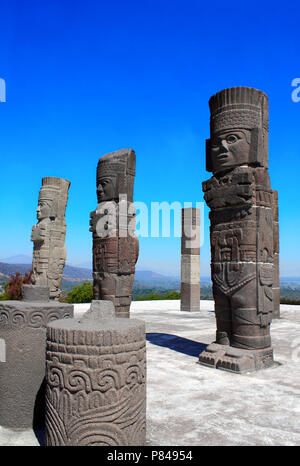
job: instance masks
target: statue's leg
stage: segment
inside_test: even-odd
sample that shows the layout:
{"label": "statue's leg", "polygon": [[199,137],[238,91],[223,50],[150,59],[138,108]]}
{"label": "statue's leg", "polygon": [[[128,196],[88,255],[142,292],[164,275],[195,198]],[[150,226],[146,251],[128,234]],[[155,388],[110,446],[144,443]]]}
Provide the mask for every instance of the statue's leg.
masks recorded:
{"label": "statue's leg", "polygon": [[116,302],[115,306],[116,312],[116,316],[125,318],[130,316],[130,307],[132,299],[132,291],[134,278],[134,274],[127,274],[129,275],[122,274],[117,277],[116,282]]}
{"label": "statue's leg", "polygon": [[223,345],[230,345],[232,329],[231,318],[230,301],[228,297],[222,293],[213,285],[213,293],[215,304],[216,326],[217,330],[216,331],[216,343]]}
{"label": "statue's leg", "polygon": [[116,286],[116,274],[108,273],[100,273],[94,274],[94,284],[93,288],[94,294],[94,299],[101,300],[107,300],[112,301],[115,306]]}
{"label": "statue's leg", "polygon": [[269,322],[264,318],[264,314],[258,311],[257,284],[255,279],[254,279],[233,294],[231,299],[232,311],[232,335],[231,346],[251,350],[267,348],[271,345]]}

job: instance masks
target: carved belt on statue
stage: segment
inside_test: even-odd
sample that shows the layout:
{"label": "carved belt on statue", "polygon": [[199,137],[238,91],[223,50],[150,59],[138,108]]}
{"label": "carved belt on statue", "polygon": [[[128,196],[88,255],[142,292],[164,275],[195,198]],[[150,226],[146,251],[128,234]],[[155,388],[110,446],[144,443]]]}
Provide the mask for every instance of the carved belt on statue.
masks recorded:
{"label": "carved belt on statue", "polygon": [[[235,292],[244,286],[255,278],[256,278],[256,272],[254,272],[244,276],[242,276],[243,268],[243,264],[235,264],[235,267],[232,263],[228,262],[229,263],[218,264],[214,264],[212,278],[215,285],[221,292],[228,296],[232,295]],[[229,271],[229,268],[234,269]]]}

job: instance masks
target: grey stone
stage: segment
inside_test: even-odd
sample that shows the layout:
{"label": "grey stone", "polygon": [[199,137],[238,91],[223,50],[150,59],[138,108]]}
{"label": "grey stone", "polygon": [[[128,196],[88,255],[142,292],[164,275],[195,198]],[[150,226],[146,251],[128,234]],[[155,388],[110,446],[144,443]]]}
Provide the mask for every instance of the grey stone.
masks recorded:
{"label": "grey stone", "polygon": [[217,344],[214,343],[207,346],[205,350],[199,356],[199,362],[203,365],[230,372],[239,373],[241,374],[255,371],[267,368],[273,365],[273,348],[267,348],[259,350],[250,350],[240,349],[229,346]]}
{"label": "grey stone", "polygon": [[40,191],[37,212],[38,223],[32,227],[31,241],[34,243],[31,281],[33,285],[50,287],[50,299],[58,300],[61,292],[61,283],[66,257],[65,237],[66,231],[65,213],[68,197],[68,191],[71,183],[63,178],[49,177],[42,178],[42,186]]}
{"label": "grey stone", "polygon": [[49,324],[47,329],[46,422],[46,445],[51,446],[85,446],[89,445],[102,446],[135,446],[144,445],[146,440],[146,355],[145,324],[140,321],[126,318],[108,319],[81,318],[57,321]]}
{"label": "grey stone", "polygon": [[46,327],[48,323],[56,319],[68,318],[73,316],[73,305],[60,303],[53,301],[46,302],[28,301],[1,301],[0,306],[0,337],[5,343],[5,360],[0,360],[0,426],[15,428],[28,428],[43,423],[44,399],[45,354],[46,346]]}
{"label": "grey stone", "polygon": [[90,308],[82,317],[81,321],[89,320],[93,321],[97,321],[107,319],[109,320],[114,318],[115,316],[115,311],[113,303],[110,301],[108,301],[92,300]]}
{"label": "grey stone", "polygon": [[102,156],[99,161],[97,169],[97,186],[98,206],[96,210],[91,212],[90,229],[93,234],[93,287],[95,300],[107,300],[112,301],[115,307],[117,317],[129,317],[135,268],[139,252],[139,243],[135,233],[135,219],[136,215],[133,200],[133,193],[135,170],[135,152],[130,149],[124,149]]}
{"label": "grey stone", "polygon": [[[268,99],[264,93],[256,89],[239,87],[224,90],[213,96],[209,102],[211,113],[211,136],[207,144],[207,170],[213,172],[212,178],[203,183],[204,198],[211,210],[210,215],[211,226],[210,231],[212,264],[211,265],[217,329],[216,334],[216,344],[221,345],[214,358],[220,361],[220,367],[241,372],[252,367],[257,370],[270,364],[274,360],[271,345],[270,328],[274,305],[273,293],[274,285],[274,255],[276,251],[276,239],[274,219],[276,215],[275,196],[271,188],[267,170],[268,162]],[[216,366],[210,351],[200,355],[200,363]],[[220,358],[221,346],[240,348],[226,353]]]}
{"label": "grey stone", "polygon": [[278,192],[275,190],[272,191],[273,197],[273,235],[274,257],[273,261],[274,265],[274,271],[273,288],[272,286],[273,292],[273,301],[274,305],[273,310],[273,318],[280,318],[280,280],[279,257],[279,231],[278,198]]}
{"label": "grey stone", "polygon": [[22,301],[30,301],[45,302],[49,301],[50,294],[50,290],[49,287],[45,286],[31,285],[22,285]]}
{"label": "grey stone", "polygon": [[200,210],[197,208],[184,208],[182,211],[182,224],[181,247],[181,311],[200,311]]}

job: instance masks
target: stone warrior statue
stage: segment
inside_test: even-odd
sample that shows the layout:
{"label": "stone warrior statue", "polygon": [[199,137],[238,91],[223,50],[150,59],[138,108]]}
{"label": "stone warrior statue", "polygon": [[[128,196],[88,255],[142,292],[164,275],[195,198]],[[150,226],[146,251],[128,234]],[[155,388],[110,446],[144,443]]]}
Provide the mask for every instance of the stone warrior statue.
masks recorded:
{"label": "stone warrior statue", "polygon": [[200,363],[231,371],[240,372],[259,369],[273,364],[273,352],[271,346],[270,330],[273,308],[273,259],[274,255],[273,234],[274,214],[273,197],[268,171],[268,100],[264,92],[243,86],[224,90],[212,96],[209,102],[211,114],[210,126],[211,136],[206,145],[206,169],[214,174],[209,180],[203,183],[204,199],[210,208],[211,270],[217,330],[215,343],[207,347],[199,357]]}
{"label": "stone warrior statue", "polygon": [[124,149],[104,155],[100,158],[97,169],[97,188],[98,206],[96,211],[91,212],[90,229],[93,234],[93,264],[94,300],[108,300],[113,302],[116,310],[116,317],[129,317],[135,268],[139,253],[138,240],[135,234],[135,210],[133,202],[133,193],[135,170],[135,152],[130,149]]}
{"label": "stone warrior statue", "polygon": [[42,178],[42,186],[39,195],[37,213],[38,223],[32,227],[32,231],[31,240],[34,244],[33,252],[32,275],[31,281],[33,285],[48,286],[50,290],[50,299],[58,299],[60,295],[61,282],[66,258],[65,238],[66,230],[65,213],[68,197],[68,191],[71,183],[63,178],[49,177]]}

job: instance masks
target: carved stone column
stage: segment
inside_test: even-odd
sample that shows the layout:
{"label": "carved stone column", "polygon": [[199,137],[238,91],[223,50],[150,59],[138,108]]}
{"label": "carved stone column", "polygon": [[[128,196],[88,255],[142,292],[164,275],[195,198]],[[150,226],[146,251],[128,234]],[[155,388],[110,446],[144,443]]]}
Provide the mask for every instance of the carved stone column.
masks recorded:
{"label": "carved stone column", "polygon": [[50,288],[50,299],[54,299],[58,300],[61,292],[61,284],[66,257],[65,237],[66,231],[65,213],[68,197],[68,191],[71,183],[63,178],[49,177],[42,178],[42,186],[40,191],[37,212],[38,223],[32,227],[32,231],[31,240],[34,244],[33,252],[32,273],[31,281],[33,285],[46,286]]}
{"label": "carved stone column", "polygon": [[271,346],[270,327],[273,311],[274,250],[273,233],[274,229],[273,192],[270,185],[268,170],[268,100],[264,92],[243,86],[224,90],[212,96],[209,102],[211,113],[211,137],[207,142],[207,170],[213,173],[213,177],[203,183],[204,198],[210,209],[211,261],[211,267],[217,329],[216,334],[216,342],[208,347],[199,357],[201,363],[221,369],[242,372],[260,369],[273,364],[273,351]]}
{"label": "carved stone column", "polygon": [[145,323],[132,319],[114,318],[114,307],[111,301],[92,301],[91,310],[81,318],[55,322],[48,325],[47,336],[46,445],[51,446],[85,446],[89,445],[100,446],[135,446],[144,445],[146,440],[146,358]]}
{"label": "carved stone column", "polygon": [[278,206],[278,192],[275,190],[273,190],[273,208],[274,222],[273,220],[274,232],[273,242],[274,246],[274,268],[273,291],[273,301],[274,305],[273,312],[273,318],[280,318],[280,282],[279,259],[279,229]]}
{"label": "carved stone column", "polygon": [[93,279],[94,299],[99,300],[111,300],[114,304],[117,317],[129,317],[135,268],[139,251],[139,243],[135,233],[135,210],[133,202],[133,191],[135,171],[135,152],[130,149],[123,149],[100,157],[97,169],[97,184],[98,206],[96,211],[91,212],[90,229],[93,234]]}
{"label": "carved stone column", "polygon": [[181,311],[200,311],[200,210],[196,208],[184,208],[182,211],[182,225],[181,248]]}
{"label": "carved stone column", "polygon": [[54,320],[68,318],[73,316],[73,305],[49,301],[49,288],[29,285],[24,285],[22,291],[23,301],[0,301],[0,339],[2,343],[3,356],[0,360],[0,426],[15,428],[30,428],[34,425],[43,425],[43,419],[45,400],[44,383],[45,371],[46,327],[48,323]]}

